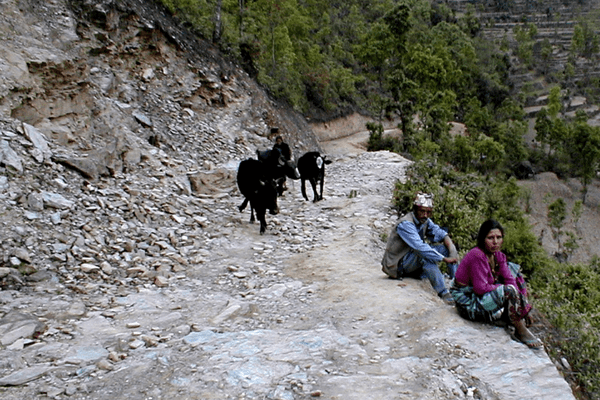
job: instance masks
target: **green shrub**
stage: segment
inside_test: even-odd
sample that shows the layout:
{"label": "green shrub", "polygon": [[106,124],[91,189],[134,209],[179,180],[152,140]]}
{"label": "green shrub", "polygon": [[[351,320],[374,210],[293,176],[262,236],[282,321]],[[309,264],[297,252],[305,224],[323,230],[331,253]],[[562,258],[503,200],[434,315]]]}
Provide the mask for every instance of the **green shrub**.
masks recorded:
{"label": "green shrub", "polygon": [[[495,179],[477,174],[466,174],[458,172],[451,166],[443,164],[432,158],[425,158],[411,165],[407,172],[407,182],[396,182],[393,201],[399,213],[405,213],[411,210],[414,194],[418,191],[433,193],[435,206],[432,219],[439,225],[447,228],[455,243],[462,249],[466,251],[475,245],[475,239],[480,226],[485,219],[494,218],[505,224],[513,222],[512,229],[520,231],[514,234],[525,235],[520,232],[528,228],[524,221],[524,215],[519,206],[520,200],[525,196],[514,180]],[[514,254],[515,259],[531,253],[530,248],[525,248],[522,255],[520,251]]]}
{"label": "green shrub", "polygon": [[539,268],[532,278],[531,283],[536,295],[536,306],[548,319],[555,327],[557,333],[551,339],[551,355],[558,357],[565,357],[569,362],[576,373],[579,381],[591,398],[598,398],[600,394],[600,355],[598,351],[600,344],[600,319],[598,319],[598,307],[600,303],[600,272],[597,258],[588,265],[571,265],[554,262],[546,263],[543,268]]}
{"label": "green shrub", "polygon": [[383,127],[381,124],[370,122],[366,124],[367,129],[370,131],[369,138],[367,145],[367,151],[377,151],[386,150],[397,153],[401,152],[401,144],[396,138],[388,136],[383,136]]}

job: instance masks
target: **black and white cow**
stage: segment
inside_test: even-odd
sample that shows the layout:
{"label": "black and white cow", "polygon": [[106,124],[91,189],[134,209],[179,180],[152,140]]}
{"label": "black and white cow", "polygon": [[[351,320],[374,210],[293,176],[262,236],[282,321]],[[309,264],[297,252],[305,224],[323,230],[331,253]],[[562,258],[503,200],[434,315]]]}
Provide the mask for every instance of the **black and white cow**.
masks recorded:
{"label": "black and white cow", "polygon": [[241,213],[250,202],[251,214],[250,222],[255,222],[254,212],[256,212],[256,217],[260,223],[260,235],[264,234],[266,227],[266,223],[265,214],[268,209],[270,214],[275,215],[279,212],[277,201],[278,194],[275,181],[269,177],[265,170],[266,166],[262,161],[249,158],[241,162],[238,168],[237,175],[237,184],[240,191],[244,198],[242,203],[238,208]]}
{"label": "black and white cow", "polygon": [[[298,159],[298,169],[300,174],[302,195],[307,201],[309,200],[306,193],[305,185],[305,181],[308,180],[312,186],[314,197],[314,202],[316,202],[323,199],[323,190],[325,171],[325,164],[331,164],[331,160],[326,159],[326,156],[321,156],[319,152],[307,152]],[[320,194],[317,189],[317,184],[320,184]]]}
{"label": "black and white cow", "polygon": [[279,197],[282,195],[285,189],[284,185],[287,177],[295,180],[300,179],[300,173],[293,158],[288,159],[283,155],[279,149],[276,148],[264,151],[256,150],[258,159],[265,163],[268,176],[275,180],[277,187]]}

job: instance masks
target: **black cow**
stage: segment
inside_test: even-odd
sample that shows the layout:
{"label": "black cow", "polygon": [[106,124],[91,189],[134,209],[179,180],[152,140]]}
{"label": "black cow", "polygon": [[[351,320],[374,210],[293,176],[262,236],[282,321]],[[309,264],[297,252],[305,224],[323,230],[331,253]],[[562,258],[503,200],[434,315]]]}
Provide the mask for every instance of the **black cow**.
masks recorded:
{"label": "black cow", "polygon": [[238,207],[241,213],[250,202],[251,214],[250,222],[255,222],[254,212],[256,212],[256,217],[260,222],[260,234],[262,235],[266,229],[266,223],[265,214],[268,209],[270,214],[275,215],[279,212],[277,201],[278,194],[275,181],[267,176],[264,162],[250,158],[241,162],[238,168],[237,175],[237,184],[240,191],[244,198],[244,202]]}
{"label": "black cow", "polygon": [[[312,186],[314,197],[314,202],[316,202],[323,199],[323,190],[325,171],[325,164],[331,164],[331,160],[326,159],[326,156],[321,156],[319,152],[307,152],[298,159],[298,169],[300,173],[301,187],[302,194],[305,200],[309,200],[306,193],[305,185],[305,181],[308,180]],[[320,186],[320,195],[317,189],[317,182]]]}
{"label": "black cow", "polygon": [[258,159],[265,163],[265,165],[267,176],[275,180],[277,187],[278,195],[281,196],[285,189],[286,176],[295,180],[300,179],[300,174],[293,159],[286,159],[279,149],[275,148],[273,149],[264,151],[256,150]]}

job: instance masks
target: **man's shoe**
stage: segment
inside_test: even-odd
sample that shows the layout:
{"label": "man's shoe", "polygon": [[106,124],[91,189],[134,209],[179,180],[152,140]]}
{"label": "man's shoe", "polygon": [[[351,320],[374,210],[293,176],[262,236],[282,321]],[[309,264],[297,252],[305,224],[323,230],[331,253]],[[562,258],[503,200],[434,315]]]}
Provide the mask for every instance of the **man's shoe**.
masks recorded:
{"label": "man's shoe", "polygon": [[447,292],[439,297],[448,305],[454,305],[455,303],[455,302],[452,296],[449,292]]}

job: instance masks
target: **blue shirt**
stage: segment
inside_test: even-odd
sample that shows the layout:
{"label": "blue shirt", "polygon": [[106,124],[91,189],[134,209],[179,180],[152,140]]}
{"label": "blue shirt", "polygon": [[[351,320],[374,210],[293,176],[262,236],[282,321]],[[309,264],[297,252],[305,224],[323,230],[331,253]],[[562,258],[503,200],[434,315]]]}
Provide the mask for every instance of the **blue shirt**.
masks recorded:
{"label": "blue shirt", "polygon": [[439,262],[443,260],[444,256],[424,241],[426,237],[434,243],[442,242],[445,236],[447,236],[447,232],[429,219],[427,221],[427,230],[423,235],[422,226],[414,216],[412,217],[415,222],[405,221],[400,222],[396,227],[396,231],[406,244],[422,258],[435,262]]}

